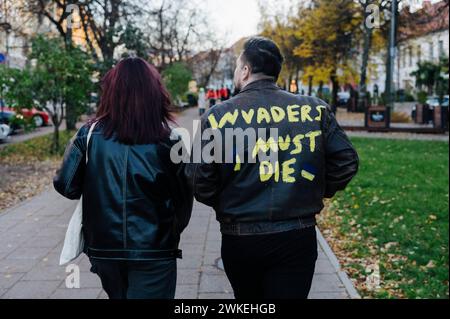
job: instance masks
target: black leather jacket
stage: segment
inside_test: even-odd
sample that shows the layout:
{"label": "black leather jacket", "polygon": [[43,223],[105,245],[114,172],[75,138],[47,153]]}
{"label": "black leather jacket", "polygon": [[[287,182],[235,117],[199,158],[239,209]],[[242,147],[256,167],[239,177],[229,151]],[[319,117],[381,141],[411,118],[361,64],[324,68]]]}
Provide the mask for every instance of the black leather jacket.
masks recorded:
{"label": "black leather jacket", "polygon": [[193,199],[185,179],[182,166],[173,164],[170,158],[170,147],[177,142],[169,139],[159,144],[128,146],[103,137],[100,124],[95,129],[89,143],[89,163],[85,164],[86,145],[89,126],[85,125],[72,140],[66,151],[62,166],[54,180],[54,187],[62,195],[72,200],[79,199],[83,194],[83,232],[85,239],[85,252],[92,258],[124,260],[153,260],[181,258],[181,252],[178,248],[181,233],[188,224],[191,214]]}
{"label": "black leather jacket", "polygon": [[[309,221],[324,208],[323,199],[333,197],[337,191],[344,189],[357,172],[359,160],[356,152],[346,135],[325,103],[317,98],[294,95],[279,89],[273,81],[261,80],[248,85],[235,97],[212,108],[202,117],[202,130],[210,128],[221,130],[223,137],[225,128],[261,128],[265,129],[278,128],[278,134],[282,139],[277,143],[278,163],[270,168],[261,165],[259,160],[253,164],[246,160],[236,161],[230,164],[209,163],[205,162],[189,164],[186,169],[196,199],[214,208],[217,214],[217,219],[223,225],[233,225],[227,229],[239,228],[239,223],[254,223],[253,227],[245,227],[253,232],[271,232],[267,228],[267,222],[293,221],[292,225],[277,224],[276,232],[281,228],[289,229],[298,224],[299,217]],[[201,145],[206,146],[211,140],[206,139]]]}

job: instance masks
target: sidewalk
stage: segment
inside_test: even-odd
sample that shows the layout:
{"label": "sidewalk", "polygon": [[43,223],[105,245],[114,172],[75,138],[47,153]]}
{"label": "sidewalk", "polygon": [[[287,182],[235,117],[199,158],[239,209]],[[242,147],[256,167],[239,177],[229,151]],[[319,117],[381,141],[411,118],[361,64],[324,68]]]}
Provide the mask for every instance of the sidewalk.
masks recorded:
{"label": "sidewalk", "polygon": [[[66,276],[65,267],[58,266],[59,257],[67,225],[76,203],[64,199],[51,189],[42,194],[0,214],[0,299],[22,298],[40,299],[44,298],[85,299],[106,298],[106,294],[102,291],[100,281],[97,276],[89,272],[90,267],[89,260],[83,255],[75,263],[80,266],[80,289],[67,289],[65,283]],[[177,299],[204,299],[211,298],[228,299],[233,298],[232,291],[224,272],[217,267],[220,255],[220,239],[219,226],[211,209],[196,202],[190,226],[183,235],[181,248],[183,249],[185,258],[178,263],[178,272]],[[355,293],[345,276],[336,270],[336,259],[319,235],[319,257],[310,298],[326,298],[337,299],[348,298]]]}
{"label": "sidewalk", "polygon": [[48,127],[43,127],[37,128],[33,131],[28,133],[22,132],[18,134],[10,136],[6,140],[1,143],[0,144],[0,149],[8,145],[14,144],[22,142],[38,137],[47,135],[53,132],[54,129],[53,126],[46,126]]}

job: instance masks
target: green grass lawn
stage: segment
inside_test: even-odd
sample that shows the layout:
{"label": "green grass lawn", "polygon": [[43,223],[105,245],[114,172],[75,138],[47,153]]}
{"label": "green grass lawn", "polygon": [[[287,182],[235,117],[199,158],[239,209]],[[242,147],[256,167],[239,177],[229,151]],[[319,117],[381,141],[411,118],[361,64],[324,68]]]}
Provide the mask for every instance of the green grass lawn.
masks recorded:
{"label": "green grass lawn", "polygon": [[[444,142],[386,140],[355,138],[352,140],[360,156],[360,171],[347,189],[332,200],[320,223],[346,270],[355,281],[360,292],[364,297],[389,298],[449,298],[449,292],[449,153],[449,144]],[[374,290],[365,286],[367,275],[372,272],[368,267],[375,264],[380,266],[381,287]]]}
{"label": "green grass lawn", "polygon": [[64,131],[60,131],[60,150],[58,154],[51,154],[52,137],[52,133],[44,136],[38,137],[22,142],[5,146],[4,148],[0,149],[0,162],[12,162],[10,163],[41,161],[49,159],[61,159],[66,146],[75,133],[63,130]]}

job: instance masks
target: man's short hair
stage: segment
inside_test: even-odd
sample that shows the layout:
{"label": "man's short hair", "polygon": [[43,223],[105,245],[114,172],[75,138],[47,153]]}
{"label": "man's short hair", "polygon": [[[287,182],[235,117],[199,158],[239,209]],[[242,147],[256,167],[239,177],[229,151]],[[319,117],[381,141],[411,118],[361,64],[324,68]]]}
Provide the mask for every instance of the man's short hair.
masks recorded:
{"label": "man's short hair", "polygon": [[269,39],[264,37],[252,37],[245,43],[242,57],[250,66],[252,74],[262,73],[268,76],[272,76],[277,80],[281,71],[284,59],[276,43]]}

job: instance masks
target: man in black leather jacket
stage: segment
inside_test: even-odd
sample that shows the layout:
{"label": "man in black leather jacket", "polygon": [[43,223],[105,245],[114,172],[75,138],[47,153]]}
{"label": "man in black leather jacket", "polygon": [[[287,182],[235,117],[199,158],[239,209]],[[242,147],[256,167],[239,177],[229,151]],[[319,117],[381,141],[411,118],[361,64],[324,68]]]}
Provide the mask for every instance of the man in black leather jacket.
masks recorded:
{"label": "man in black leather jacket", "polygon": [[[202,118],[202,132],[210,131],[220,134],[199,135],[203,151],[211,142],[224,152],[232,153],[233,161],[220,160],[206,160],[202,157],[199,162],[189,164],[186,168],[196,199],[215,209],[223,237],[222,254],[226,272],[237,298],[307,298],[311,286],[317,255],[317,246],[315,228],[315,216],[324,208],[323,199],[333,197],[337,191],[344,189],[357,172],[359,162],[357,153],[326,103],[316,98],[294,95],[281,90],[276,84],[283,62],[283,58],[277,45],[269,39],[257,37],[248,40],[238,60],[234,79],[237,93],[233,98],[210,109]],[[230,139],[226,131],[237,128],[242,129]],[[245,135],[244,145],[238,148],[236,140]],[[251,142],[253,134],[251,130],[258,131],[257,137]],[[225,142],[234,140],[231,147]],[[218,141],[217,136],[221,136],[223,141]],[[266,136],[260,137],[262,131]]]}

